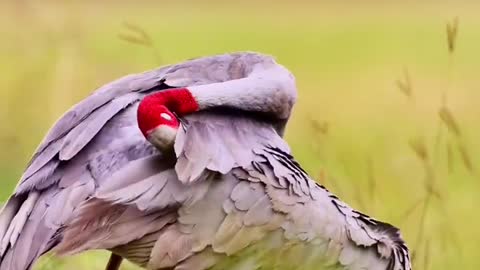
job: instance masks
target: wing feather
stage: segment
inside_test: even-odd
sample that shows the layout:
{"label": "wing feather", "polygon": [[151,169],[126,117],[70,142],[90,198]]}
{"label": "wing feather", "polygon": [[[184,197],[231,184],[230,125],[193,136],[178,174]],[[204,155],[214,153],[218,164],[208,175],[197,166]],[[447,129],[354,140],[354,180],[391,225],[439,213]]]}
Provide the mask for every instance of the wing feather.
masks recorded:
{"label": "wing feather", "polygon": [[[196,181],[201,172],[206,170],[218,172],[224,174],[236,167],[246,167],[256,158],[255,149],[262,149],[265,145],[274,144],[287,153],[289,148],[269,122],[264,122],[245,117],[206,112],[201,112],[191,116],[187,116],[186,127],[178,132],[175,144],[175,149],[177,156],[177,162],[175,168],[180,180],[185,183]],[[236,121],[225,121],[225,117],[235,117]]]}
{"label": "wing feather", "polygon": [[122,110],[133,103],[139,100],[141,96],[135,93],[130,93],[115,99],[114,99],[91,114],[83,121],[75,127],[66,135],[59,153],[59,160],[69,160],[75,156],[87,143],[91,141],[94,136],[101,130],[106,123]]}

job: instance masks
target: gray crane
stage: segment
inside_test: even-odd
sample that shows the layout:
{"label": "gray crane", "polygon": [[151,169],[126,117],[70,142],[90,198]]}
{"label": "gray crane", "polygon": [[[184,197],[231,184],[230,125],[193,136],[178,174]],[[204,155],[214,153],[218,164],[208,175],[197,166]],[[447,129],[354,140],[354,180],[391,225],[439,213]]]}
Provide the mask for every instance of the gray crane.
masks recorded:
{"label": "gray crane", "polygon": [[126,259],[144,268],[186,270],[226,269],[245,270],[292,269],[411,270],[408,248],[401,237],[398,229],[391,225],[374,219],[353,209],[321,185],[312,180],[294,159],[282,136],[296,98],[295,78],[271,57],[257,53],[245,52],[200,58],[119,79],[102,87],[68,111],[50,130],[34,154],[15,190],[0,213],[0,270],[30,270],[38,258],[50,250],[63,256],[94,249],[104,249],[112,252],[107,270],[119,269],[122,259]]}

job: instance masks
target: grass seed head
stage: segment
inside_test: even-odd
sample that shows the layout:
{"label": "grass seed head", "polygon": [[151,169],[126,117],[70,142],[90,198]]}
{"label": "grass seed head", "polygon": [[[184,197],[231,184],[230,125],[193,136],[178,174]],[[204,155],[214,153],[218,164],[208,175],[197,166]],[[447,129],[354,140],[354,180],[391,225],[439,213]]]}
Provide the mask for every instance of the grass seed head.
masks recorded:
{"label": "grass seed head", "polygon": [[447,41],[449,53],[453,53],[455,51],[457,38],[458,32],[458,28],[459,22],[458,17],[455,17],[451,22],[447,22],[446,29],[447,37]]}
{"label": "grass seed head", "polygon": [[466,169],[471,173],[474,171],[473,164],[472,160],[468,151],[464,144],[460,143],[459,142],[458,148],[461,158],[462,161]]}
{"label": "grass seed head", "polygon": [[427,162],[429,158],[428,153],[427,147],[424,140],[422,138],[418,137],[413,139],[412,138],[409,142],[409,145],[411,149],[412,149],[419,159],[420,159],[424,162]]}
{"label": "grass seed head", "polygon": [[458,124],[455,118],[452,113],[447,107],[443,106],[442,106],[439,111],[438,113],[440,118],[447,127],[450,132],[457,136],[461,136],[461,132]]}
{"label": "grass seed head", "polygon": [[413,89],[409,74],[408,70],[406,69],[404,69],[404,76],[403,78],[396,81],[396,84],[398,88],[406,97],[410,99],[413,95]]}
{"label": "grass seed head", "polygon": [[325,121],[319,121],[315,119],[311,119],[311,126],[314,131],[319,134],[326,135],[328,134],[329,130],[329,123]]}
{"label": "grass seed head", "polygon": [[130,43],[147,47],[153,47],[153,41],[152,39],[144,29],[137,25],[130,23],[126,22],[122,23],[127,31],[127,33],[120,33],[118,36],[120,39]]}

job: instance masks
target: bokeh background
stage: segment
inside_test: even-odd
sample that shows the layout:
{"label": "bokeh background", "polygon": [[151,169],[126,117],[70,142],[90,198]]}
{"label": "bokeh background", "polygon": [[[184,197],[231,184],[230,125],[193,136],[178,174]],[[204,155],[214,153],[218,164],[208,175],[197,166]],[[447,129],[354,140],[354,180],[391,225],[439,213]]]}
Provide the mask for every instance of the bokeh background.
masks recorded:
{"label": "bokeh background", "polygon": [[[49,127],[66,110],[101,85],[126,74],[139,72],[194,57],[234,51],[251,50],[274,55],[297,76],[299,100],[287,131],[287,138],[297,159],[309,173],[353,206],[371,215],[399,226],[413,252],[415,269],[480,269],[480,215],[477,210],[480,203],[480,27],[480,2],[468,1],[264,1],[254,0],[232,1],[0,1],[0,201],[5,200],[12,190],[31,154]],[[104,269],[108,254],[100,251],[64,259],[44,258],[35,269]],[[123,269],[137,269],[130,264]]]}

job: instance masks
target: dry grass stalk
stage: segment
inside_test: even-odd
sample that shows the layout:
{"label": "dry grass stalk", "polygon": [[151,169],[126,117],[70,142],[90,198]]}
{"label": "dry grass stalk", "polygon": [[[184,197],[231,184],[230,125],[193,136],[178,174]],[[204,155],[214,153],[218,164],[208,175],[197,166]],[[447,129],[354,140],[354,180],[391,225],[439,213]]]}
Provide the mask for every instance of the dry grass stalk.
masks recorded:
{"label": "dry grass stalk", "polygon": [[459,22],[458,17],[455,17],[451,22],[447,22],[446,26],[447,40],[448,47],[449,53],[453,53],[455,51],[457,38],[458,34],[458,30]]}
{"label": "dry grass stalk", "polygon": [[452,144],[449,142],[448,141],[446,148],[447,146],[446,154],[447,152],[447,165],[448,173],[452,174],[454,166],[454,157]]}
{"label": "dry grass stalk", "polygon": [[424,202],[425,198],[423,198],[423,197],[419,199],[407,209],[401,217],[400,220],[404,220],[408,219],[423,202]]}
{"label": "dry grass stalk", "polygon": [[396,81],[396,84],[398,88],[407,98],[411,99],[413,95],[413,89],[408,69],[405,68],[404,71],[404,76],[403,78]]}
{"label": "dry grass stalk", "polygon": [[461,132],[458,124],[455,118],[452,113],[446,106],[442,106],[439,111],[438,113],[440,118],[447,127],[449,131],[457,136],[461,136]]}
{"label": "dry grass stalk", "polygon": [[467,170],[471,173],[475,172],[474,171],[472,159],[471,159],[466,147],[461,143],[458,144],[458,149],[463,163]]}
{"label": "dry grass stalk", "polygon": [[155,46],[152,38],[144,29],[137,25],[128,22],[124,22],[123,25],[127,31],[127,33],[122,33],[118,34],[118,38],[129,43],[137,45],[146,47],[152,50],[155,58],[161,64],[161,59],[159,55],[158,51]]}
{"label": "dry grass stalk", "polygon": [[418,158],[424,162],[428,162],[429,158],[428,154],[427,147],[423,139],[419,137],[412,139],[409,141],[409,145],[410,147],[414,152],[417,156]]}
{"label": "dry grass stalk", "polygon": [[447,233],[442,233],[442,248],[446,249],[449,248],[454,248],[456,251],[461,253],[463,247],[459,244],[459,241],[456,235],[455,225],[454,227],[449,221],[453,219],[450,216],[445,205],[444,201],[440,201],[439,203],[439,207],[442,213],[441,214],[443,218],[442,226],[444,226],[444,231]]}
{"label": "dry grass stalk", "polygon": [[325,121],[319,121],[315,119],[311,119],[310,122],[311,122],[311,126],[317,134],[327,135],[329,131],[329,123]]}
{"label": "dry grass stalk", "polygon": [[427,176],[425,183],[425,189],[428,195],[431,196],[435,197],[439,200],[442,200],[442,196],[441,193],[435,183],[435,179],[434,175],[429,175],[431,176]]}
{"label": "dry grass stalk", "polygon": [[152,47],[153,45],[153,41],[151,37],[147,34],[147,32],[140,27],[136,25],[126,22],[122,23],[126,29],[129,33],[122,34],[121,32],[118,36],[118,37],[123,40],[127,42],[131,43],[148,47]]}
{"label": "dry grass stalk", "polygon": [[426,239],[424,252],[424,256],[423,269],[426,270],[429,268],[430,262],[429,257],[430,259],[430,240],[428,239]]}
{"label": "dry grass stalk", "polygon": [[366,206],[363,196],[362,190],[360,189],[354,189],[354,192],[353,201],[356,202],[357,207],[361,210],[364,211],[366,211],[370,208]]}
{"label": "dry grass stalk", "polygon": [[422,242],[424,239],[425,235],[425,231],[427,216],[428,211],[431,198],[428,194],[424,199],[423,203],[423,207],[421,213],[419,224],[419,230],[417,234],[417,241],[415,245],[414,246],[414,250],[419,250]]}
{"label": "dry grass stalk", "polygon": [[376,187],[376,180],[374,170],[374,163],[372,158],[368,156],[367,161],[367,177],[369,190],[369,194],[370,200],[372,203],[375,201]]}
{"label": "dry grass stalk", "polygon": [[[417,201],[405,212],[404,217],[407,218],[416,210],[421,206],[420,213],[417,236],[415,245],[413,245],[414,252],[411,253],[417,256],[412,256],[412,260],[416,266],[423,262],[423,269],[428,269],[430,262],[430,242],[427,236],[428,231],[427,228],[427,219],[434,197],[441,203],[443,199],[440,190],[440,188],[437,184],[435,172],[430,160],[429,159],[427,146],[425,142],[422,138],[416,138],[409,141],[409,144],[415,154],[421,161],[423,165],[425,174],[424,186],[426,194],[422,198]],[[423,253],[423,257],[418,255]]]}
{"label": "dry grass stalk", "polygon": [[326,179],[327,179],[326,173],[324,169],[320,169],[319,174],[318,172],[317,182],[323,185],[327,184],[326,183]]}
{"label": "dry grass stalk", "polygon": [[344,192],[336,178],[327,176],[324,181],[324,183],[328,183],[325,186],[331,191],[340,197],[343,197]]}

